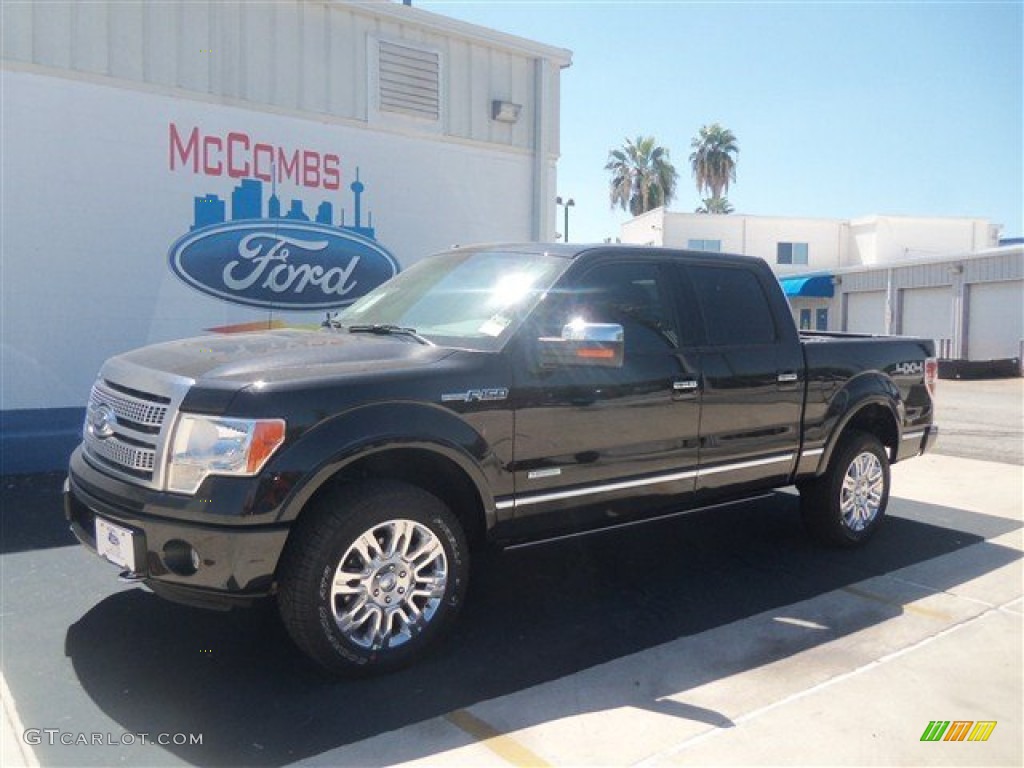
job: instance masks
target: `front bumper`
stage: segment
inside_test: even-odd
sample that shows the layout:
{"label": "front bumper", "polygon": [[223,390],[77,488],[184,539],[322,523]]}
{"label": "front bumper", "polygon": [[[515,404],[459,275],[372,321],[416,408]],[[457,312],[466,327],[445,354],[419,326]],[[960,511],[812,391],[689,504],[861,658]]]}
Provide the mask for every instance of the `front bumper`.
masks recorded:
{"label": "front bumper", "polygon": [[[73,453],[64,495],[65,515],[73,532],[83,545],[96,553],[95,521],[98,516],[131,532],[137,572],[123,575],[133,580],[141,580],[156,593],[176,601],[213,608],[229,608],[268,595],[272,589],[275,569],[289,532],[288,525],[231,525],[229,516],[217,516],[216,522],[175,519],[166,515],[180,505],[180,498],[148,491],[144,503],[139,503],[139,489],[101,473],[85,461],[80,448]],[[181,551],[196,552],[195,567],[182,567]]]}

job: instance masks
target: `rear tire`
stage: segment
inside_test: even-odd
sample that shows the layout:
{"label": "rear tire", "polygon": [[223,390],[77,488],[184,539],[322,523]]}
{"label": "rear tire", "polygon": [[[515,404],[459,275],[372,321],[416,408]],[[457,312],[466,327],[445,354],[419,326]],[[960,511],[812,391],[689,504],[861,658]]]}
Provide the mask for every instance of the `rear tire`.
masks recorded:
{"label": "rear tire", "polygon": [[278,606],[284,625],[299,648],[324,668],[343,675],[364,675],[393,670],[414,661],[450,626],[462,604],[468,584],[468,557],[465,536],[458,521],[442,501],[418,487],[391,481],[367,481],[331,489],[303,514],[286,547],[279,570]]}
{"label": "rear tire", "polygon": [[829,546],[854,547],[864,544],[878,529],[884,521],[890,490],[890,475],[889,460],[885,448],[875,435],[859,431],[852,431],[842,437],[823,475],[800,485],[802,519],[809,533],[820,542]]}

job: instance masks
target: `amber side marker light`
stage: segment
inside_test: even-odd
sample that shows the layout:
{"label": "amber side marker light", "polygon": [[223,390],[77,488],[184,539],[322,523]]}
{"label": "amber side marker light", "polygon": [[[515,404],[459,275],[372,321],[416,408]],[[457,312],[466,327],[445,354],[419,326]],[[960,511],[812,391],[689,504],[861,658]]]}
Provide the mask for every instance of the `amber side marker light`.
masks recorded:
{"label": "amber side marker light", "polygon": [[611,359],[615,357],[615,351],[610,349],[579,349],[576,354],[578,358],[599,359]]}
{"label": "amber side marker light", "polygon": [[285,432],[285,421],[277,419],[263,420],[256,423],[248,455],[247,470],[251,474],[257,472],[274,451],[279,447],[284,440]]}

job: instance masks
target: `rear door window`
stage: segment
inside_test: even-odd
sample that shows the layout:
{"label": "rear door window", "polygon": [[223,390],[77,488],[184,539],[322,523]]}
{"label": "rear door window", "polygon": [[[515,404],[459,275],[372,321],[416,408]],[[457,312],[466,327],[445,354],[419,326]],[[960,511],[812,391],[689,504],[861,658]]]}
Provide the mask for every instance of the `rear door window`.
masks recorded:
{"label": "rear door window", "polygon": [[753,272],[740,268],[705,266],[692,266],[689,270],[703,316],[708,343],[713,346],[725,346],[774,343],[777,339],[775,324],[767,296],[759,280]]}

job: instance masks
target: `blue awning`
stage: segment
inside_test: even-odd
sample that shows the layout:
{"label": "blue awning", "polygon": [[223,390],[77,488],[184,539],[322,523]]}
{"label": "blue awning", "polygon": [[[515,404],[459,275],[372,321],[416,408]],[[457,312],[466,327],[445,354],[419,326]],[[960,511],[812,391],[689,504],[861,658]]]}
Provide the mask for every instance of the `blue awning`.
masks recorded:
{"label": "blue awning", "polygon": [[831,275],[815,275],[799,277],[781,278],[780,282],[786,297],[834,297],[834,289]]}

